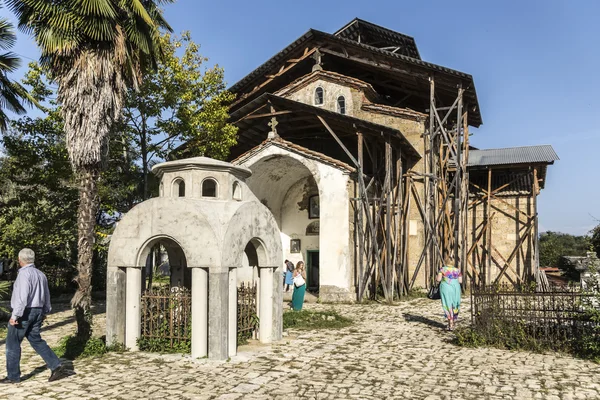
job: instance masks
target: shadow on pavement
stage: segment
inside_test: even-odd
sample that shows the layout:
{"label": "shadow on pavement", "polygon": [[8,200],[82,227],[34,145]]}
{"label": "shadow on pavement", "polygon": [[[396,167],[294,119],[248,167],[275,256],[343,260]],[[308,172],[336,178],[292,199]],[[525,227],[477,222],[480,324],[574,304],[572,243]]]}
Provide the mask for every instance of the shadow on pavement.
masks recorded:
{"label": "shadow on pavement", "polygon": [[[44,324],[42,327],[42,338],[44,333],[49,331],[63,326],[75,322],[75,316],[71,316],[67,318],[52,324]],[[105,313],[106,306],[104,302],[103,302],[92,307],[92,314],[96,315],[99,314]],[[57,307],[52,307],[56,310],[53,312],[61,312],[69,309],[71,307],[62,305],[57,305]],[[0,340],[0,346],[5,344],[6,340],[6,336]]]}
{"label": "shadow on pavement", "polygon": [[404,313],[406,314],[403,314],[404,319],[408,322],[418,322],[435,328],[444,329],[446,328],[446,325],[438,321],[418,315],[410,314]]}

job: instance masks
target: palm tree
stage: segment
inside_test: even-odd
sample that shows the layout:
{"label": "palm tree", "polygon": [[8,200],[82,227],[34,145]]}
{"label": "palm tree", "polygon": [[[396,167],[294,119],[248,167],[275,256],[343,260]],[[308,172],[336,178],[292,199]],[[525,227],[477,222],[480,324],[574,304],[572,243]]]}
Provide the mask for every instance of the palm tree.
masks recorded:
{"label": "palm tree", "polygon": [[80,199],[78,211],[78,274],[76,278],[78,289],[72,301],[77,322],[77,335],[83,338],[90,338],[92,325],[91,302],[91,276],[96,220],[99,207],[97,180],[106,161],[109,134],[121,114],[126,88],[139,86],[147,69],[156,67],[157,59],[161,56],[160,39],[160,27],[171,31],[159,7],[175,0],[5,0],[17,17],[20,29],[34,37],[41,51],[40,63],[47,67],[58,86],[58,97],[61,107],[69,157],[79,183]]}
{"label": "palm tree", "polygon": [[[16,114],[24,114],[26,111],[22,104],[23,100],[31,104],[31,100],[26,91],[20,84],[12,81],[7,77],[8,73],[14,72],[20,65],[20,60],[13,52],[5,52],[0,54],[0,130],[5,131],[8,126],[8,117],[4,111],[5,108]],[[16,36],[12,25],[6,18],[0,18],[0,49],[7,50],[14,46],[16,40]]]}

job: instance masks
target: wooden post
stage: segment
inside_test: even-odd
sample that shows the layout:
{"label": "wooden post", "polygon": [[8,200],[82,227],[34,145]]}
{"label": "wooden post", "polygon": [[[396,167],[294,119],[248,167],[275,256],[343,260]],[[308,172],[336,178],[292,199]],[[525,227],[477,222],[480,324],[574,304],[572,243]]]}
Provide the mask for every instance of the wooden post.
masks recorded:
{"label": "wooden post", "polygon": [[386,238],[385,251],[386,255],[385,270],[386,279],[385,283],[388,287],[388,294],[392,293],[387,300],[391,303],[393,300],[393,263],[392,250],[394,247],[392,244],[392,223],[391,190],[392,186],[391,184],[393,172],[392,165],[392,151],[389,134],[386,138],[385,147],[385,164],[386,168],[385,183],[385,197],[386,201],[385,208],[386,213],[385,230]]}
{"label": "wooden post", "polygon": [[363,220],[363,211],[364,213],[363,202],[367,200],[367,199],[363,197],[362,187],[364,186],[363,171],[364,160],[363,145],[364,138],[362,132],[357,132],[358,158],[358,163],[357,176],[359,188],[359,199],[357,203],[356,211],[358,214],[358,234],[359,259],[358,294],[359,296],[357,300],[360,302],[362,300],[361,296],[364,291],[362,283],[364,272],[364,252],[365,230]]}
{"label": "wooden post", "polygon": [[537,197],[539,193],[539,185],[537,171],[537,167],[534,167],[533,176],[533,207],[534,229],[534,257],[533,272],[536,277],[539,272],[539,232],[537,204]]}
{"label": "wooden post", "polygon": [[485,240],[486,248],[486,264],[485,272],[484,276],[486,280],[486,284],[491,282],[492,276],[491,267],[492,259],[491,261],[492,231],[492,221],[490,220],[491,200],[492,174],[492,169],[488,167],[488,186],[486,208],[486,219],[487,223],[486,242]]}

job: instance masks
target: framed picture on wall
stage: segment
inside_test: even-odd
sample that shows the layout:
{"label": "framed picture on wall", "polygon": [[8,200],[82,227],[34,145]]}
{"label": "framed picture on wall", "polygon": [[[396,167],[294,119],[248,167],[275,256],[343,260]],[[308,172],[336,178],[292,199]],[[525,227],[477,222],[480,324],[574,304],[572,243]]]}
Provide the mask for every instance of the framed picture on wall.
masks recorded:
{"label": "framed picture on wall", "polygon": [[320,196],[316,195],[315,196],[311,196],[309,199],[309,218],[312,219],[319,218],[320,214],[319,207],[319,197]]}
{"label": "framed picture on wall", "polygon": [[291,239],[290,242],[290,252],[293,253],[300,253],[301,251],[301,243],[300,239]]}

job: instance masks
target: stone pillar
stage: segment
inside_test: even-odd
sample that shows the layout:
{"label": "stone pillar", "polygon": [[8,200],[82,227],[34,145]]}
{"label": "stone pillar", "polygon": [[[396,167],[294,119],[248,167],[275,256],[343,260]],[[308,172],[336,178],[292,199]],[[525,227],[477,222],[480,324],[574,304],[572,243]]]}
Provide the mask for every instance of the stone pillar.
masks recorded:
{"label": "stone pillar", "polygon": [[134,351],[138,351],[137,340],[140,336],[141,332],[141,272],[142,272],[140,267],[128,267],[126,274],[126,307],[125,346]]}
{"label": "stone pillar", "polygon": [[223,360],[228,358],[228,331],[229,309],[228,305],[229,295],[229,269],[223,271],[219,269],[209,270],[209,312],[208,331],[209,335],[208,348],[208,357],[211,359]]}
{"label": "stone pillar", "polygon": [[237,268],[231,268],[229,271],[229,295],[228,336],[228,356],[231,357],[237,354],[237,350]]}
{"label": "stone pillar", "polygon": [[206,269],[200,268],[192,268],[192,283],[191,287],[192,295],[192,326],[191,349],[191,354],[192,358],[201,358],[208,355],[208,273]]}
{"label": "stone pillar", "polygon": [[282,339],[283,327],[283,287],[282,283],[283,279],[283,267],[279,267],[277,268],[273,268],[273,300],[272,304],[273,316],[272,337],[270,338],[274,341],[278,341]]}
{"label": "stone pillar", "polygon": [[116,343],[125,344],[125,325],[126,305],[126,273],[123,268],[109,267],[107,273],[106,324],[106,340],[108,345],[112,345]]}
{"label": "stone pillar", "polygon": [[260,322],[259,329],[259,338],[261,343],[271,343],[272,339],[273,315],[273,268],[269,267],[260,268],[260,301],[259,318]]}

